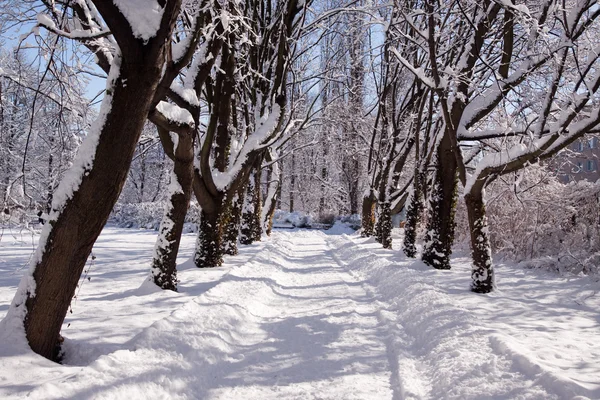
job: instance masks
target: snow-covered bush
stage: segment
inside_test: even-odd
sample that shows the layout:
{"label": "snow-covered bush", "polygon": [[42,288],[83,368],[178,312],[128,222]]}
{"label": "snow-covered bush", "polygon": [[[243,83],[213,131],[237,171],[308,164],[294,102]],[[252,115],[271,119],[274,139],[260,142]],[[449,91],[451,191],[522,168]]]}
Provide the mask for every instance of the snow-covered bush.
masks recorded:
{"label": "snow-covered bush", "polygon": [[[565,273],[597,273],[600,265],[600,232],[599,215],[600,182],[594,183],[586,181],[574,182],[565,185],[559,182],[549,169],[543,165],[535,165],[529,167],[517,175],[508,176],[493,183],[487,190],[487,208],[490,230],[490,238],[494,253],[501,257],[520,262],[525,267],[550,269]],[[460,202],[457,212],[457,222],[458,242],[461,247],[468,244],[468,227],[464,202]]]}
{"label": "snow-covered bush", "polygon": [[[127,203],[123,204],[119,203],[114,208],[109,221],[121,227],[130,228],[141,228],[158,230],[164,211],[164,205],[161,201],[152,203],[146,202],[144,203]],[[185,220],[186,224],[184,228],[184,232],[196,231],[195,225],[198,220],[200,214],[200,210],[196,203],[191,203]]]}
{"label": "snow-covered bush", "polygon": [[291,225],[294,227],[303,228],[312,226],[313,221],[313,217],[309,214],[304,212],[298,211],[292,212],[288,212],[281,210],[276,210],[274,216],[274,226],[283,225]]}

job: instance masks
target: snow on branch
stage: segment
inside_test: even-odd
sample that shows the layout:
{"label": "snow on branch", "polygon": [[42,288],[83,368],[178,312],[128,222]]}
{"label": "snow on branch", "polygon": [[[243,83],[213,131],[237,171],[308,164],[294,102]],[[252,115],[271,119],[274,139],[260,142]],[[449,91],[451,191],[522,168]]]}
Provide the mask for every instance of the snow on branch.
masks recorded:
{"label": "snow on branch", "polygon": [[159,29],[164,10],[156,0],[113,0],[114,3],[129,23],[131,27],[134,37],[147,41],[156,35]]}

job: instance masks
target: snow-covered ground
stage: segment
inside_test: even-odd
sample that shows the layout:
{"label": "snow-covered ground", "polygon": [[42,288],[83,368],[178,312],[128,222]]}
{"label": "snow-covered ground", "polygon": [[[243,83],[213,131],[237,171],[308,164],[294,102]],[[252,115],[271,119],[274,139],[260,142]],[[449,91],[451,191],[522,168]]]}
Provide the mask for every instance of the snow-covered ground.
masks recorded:
{"label": "snow-covered ground", "polygon": [[[90,262],[64,326],[66,365],[57,365],[35,355],[4,331],[0,332],[0,399],[11,399],[315,399],[600,399],[600,283],[589,277],[566,278],[507,265],[498,265],[499,290],[489,296],[469,293],[469,266],[467,257],[454,257],[452,271],[435,271],[418,262],[406,260],[399,251],[383,250],[372,240],[340,232],[278,231],[261,243],[245,247],[222,268],[199,271],[189,263],[195,236],[186,234],[181,255],[180,293],[156,291],[151,285],[142,284],[147,276],[156,232],[107,227],[94,248],[95,261]],[[0,241],[0,318],[5,314],[34,245],[32,236],[4,234]]]}

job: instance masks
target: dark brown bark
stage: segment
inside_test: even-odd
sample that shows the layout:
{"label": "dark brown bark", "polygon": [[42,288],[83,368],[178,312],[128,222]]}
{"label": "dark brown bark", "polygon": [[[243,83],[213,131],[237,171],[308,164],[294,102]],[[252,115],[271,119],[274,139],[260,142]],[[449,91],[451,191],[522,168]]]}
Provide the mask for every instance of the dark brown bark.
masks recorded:
{"label": "dark brown bark", "polygon": [[44,252],[35,268],[33,278],[36,283],[35,294],[29,293],[25,304],[27,311],[24,323],[28,341],[33,351],[49,359],[57,359],[60,329],[89,254],[95,241],[103,228],[125,182],[134,151],[150,108],[154,93],[160,79],[165,52],[165,36],[159,38],[163,43],[158,49],[153,47],[154,39],[134,53],[137,59],[124,57],[119,75],[112,89],[112,105],[101,130],[93,164],[82,177],[81,183],[61,210],[56,210],[57,216],[47,222],[51,227],[47,240],[39,245],[44,247]]}
{"label": "dark brown bark", "polygon": [[376,197],[372,189],[368,194],[363,197],[362,210],[362,215],[361,222],[362,226],[361,237],[368,237],[373,236],[374,232],[375,224],[375,209],[377,202]]}
{"label": "dark brown bark", "polygon": [[465,196],[470,232],[473,265],[472,266],[472,280],[471,291],[479,293],[490,293],[494,288],[494,271],[491,254],[491,246],[489,236],[485,206],[483,195],[483,185],[474,186]]}

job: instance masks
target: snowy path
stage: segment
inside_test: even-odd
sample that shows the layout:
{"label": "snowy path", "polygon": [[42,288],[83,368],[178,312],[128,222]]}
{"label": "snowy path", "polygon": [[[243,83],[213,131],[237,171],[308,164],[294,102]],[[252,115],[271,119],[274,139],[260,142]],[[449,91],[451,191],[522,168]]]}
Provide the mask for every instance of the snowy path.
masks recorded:
{"label": "snowy path", "polygon": [[394,395],[385,332],[378,318],[377,304],[358,281],[333,258],[324,237],[310,233],[281,234],[246,263],[228,272],[216,285],[143,331],[125,345],[126,350],[118,350],[98,358],[87,367],[40,385],[31,392],[31,398],[90,398],[130,398],[287,399],[393,399]]}
{"label": "snowy path", "polygon": [[[180,293],[161,291],[142,283],[147,273],[155,232],[107,228],[93,250],[97,257],[86,278],[63,328],[67,353],[66,365],[56,365],[34,354],[12,337],[0,337],[0,399],[67,399],[394,399],[600,399],[599,299],[595,296],[600,284],[588,278],[568,279],[501,265],[501,289],[490,296],[476,296],[468,291],[468,260],[454,258],[452,271],[435,271],[415,261],[405,259],[399,251],[383,250],[376,242],[351,235],[330,235],[316,231],[284,231],[258,244],[241,248],[241,255],[229,258],[222,268],[199,270],[187,262],[180,263]],[[5,312],[33,243],[17,238],[0,241],[0,318]],[[194,235],[185,235],[181,261],[191,257]],[[549,284],[553,290],[545,296]]]}

